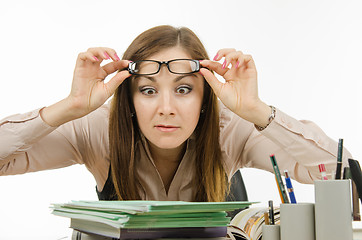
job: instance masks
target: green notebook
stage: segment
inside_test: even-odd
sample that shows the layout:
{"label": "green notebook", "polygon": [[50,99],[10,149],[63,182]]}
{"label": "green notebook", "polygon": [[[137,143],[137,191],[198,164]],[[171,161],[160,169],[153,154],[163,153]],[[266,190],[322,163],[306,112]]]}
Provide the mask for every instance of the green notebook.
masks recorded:
{"label": "green notebook", "polygon": [[249,202],[194,202],[172,201],[71,201],[73,202],[62,204],[52,204],[53,214],[74,219],[80,219],[103,223],[118,228],[161,228],[184,227],[210,227],[227,226],[230,220],[225,211],[231,211],[235,209],[244,208],[253,203]]}
{"label": "green notebook", "polygon": [[189,212],[204,212],[227,211],[247,207],[254,202],[195,202],[173,201],[71,201],[73,202],[61,204],[66,207],[91,209],[98,210],[112,211],[119,212],[123,212],[133,214],[141,213],[144,214],[148,213],[151,214],[157,212],[157,214],[163,213],[168,214],[168,213]]}

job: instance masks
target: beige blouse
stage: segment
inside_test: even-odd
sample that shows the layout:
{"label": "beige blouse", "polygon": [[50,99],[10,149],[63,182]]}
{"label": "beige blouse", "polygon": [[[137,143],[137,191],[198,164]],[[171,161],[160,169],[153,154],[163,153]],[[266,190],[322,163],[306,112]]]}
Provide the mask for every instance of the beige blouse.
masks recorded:
{"label": "beige blouse", "polygon": [[[82,118],[69,122],[58,127],[51,127],[42,120],[39,113],[40,109],[27,113],[10,116],[0,121],[0,175],[11,175],[44,170],[60,168],[76,164],[84,164],[93,175],[96,181],[98,190],[102,191],[108,175],[109,165],[109,152],[108,129],[109,105],[105,104],[95,111]],[[220,103],[220,141],[222,153],[222,157],[229,179],[237,169],[244,167],[250,167],[262,169],[273,172],[269,155],[274,153],[281,171],[287,169],[292,178],[303,183],[310,183],[314,180],[320,178],[318,164],[324,163],[329,173],[335,170],[338,144],[327,136],[320,128],[310,121],[298,121],[277,109],[275,118],[269,126],[262,131],[257,131],[253,124],[244,120],[229,110]],[[140,182],[143,188],[141,195],[144,200],[178,200],[191,201],[193,194],[192,180],[194,176],[195,148],[194,138],[188,139],[186,152],[177,170],[167,193],[164,188],[163,183],[150,154],[145,138],[138,142],[136,148],[139,153],[135,156],[140,156],[136,161],[136,165],[140,178]],[[344,148],[343,157],[344,166],[352,155]]]}

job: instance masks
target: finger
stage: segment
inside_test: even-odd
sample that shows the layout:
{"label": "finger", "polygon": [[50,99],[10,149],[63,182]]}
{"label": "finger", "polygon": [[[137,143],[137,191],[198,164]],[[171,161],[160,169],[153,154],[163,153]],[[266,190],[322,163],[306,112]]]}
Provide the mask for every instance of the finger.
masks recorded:
{"label": "finger", "polygon": [[237,62],[236,68],[255,68],[255,63],[251,55],[246,54],[242,54],[244,55],[239,56]]}
{"label": "finger", "polygon": [[108,98],[109,97],[114,93],[120,84],[127,78],[131,76],[131,75],[128,71],[124,70],[119,72],[106,83],[105,85],[109,94]]}
{"label": "finger", "polygon": [[102,62],[102,59],[99,60],[99,58],[91,53],[89,52],[81,52],[83,53],[79,53],[78,56],[76,63],[77,66],[81,66],[80,67],[85,65],[91,63],[91,64],[98,63]]}
{"label": "finger", "polygon": [[93,54],[89,52],[83,52],[79,54],[78,57],[79,60],[85,61],[89,60],[87,61],[95,62],[99,61],[99,58]]}
{"label": "finger", "polygon": [[220,49],[217,53],[213,59],[214,61],[218,61],[222,59],[225,55],[231,52],[235,52],[236,50],[233,48],[223,48],[225,49]]}
{"label": "finger", "polygon": [[115,72],[116,71],[127,67],[129,63],[129,61],[127,60],[121,60],[119,61],[111,62],[103,66],[102,68],[106,73],[108,75]]}
{"label": "finger", "polygon": [[233,51],[228,53],[224,56],[225,58],[223,65],[223,68],[227,68],[231,63],[235,68],[239,67],[241,62],[242,62],[244,54],[240,51]]}
{"label": "finger", "polygon": [[104,50],[104,54],[107,58],[108,56],[108,60],[110,58],[114,61],[119,61],[120,59],[117,54],[115,50],[111,48],[103,48]]}
{"label": "finger", "polygon": [[205,68],[201,68],[199,72],[203,75],[205,79],[209,84],[217,96],[219,96],[219,94],[222,88],[223,84],[223,83],[219,81],[211,71]]}
{"label": "finger", "polygon": [[86,51],[91,53],[95,56],[102,59],[107,60],[111,59],[114,61],[118,61],[120,60],[115,50],[111,48],[101,47],[98,47],[94,48],[90,48]]}
{"label": "finger", "polygon": [[[225,68],[223,68],[223,65],[217,62],[212,61],[208,60],[204,60],[200,62],[201,64],[201,66],[205,67],[213,71],[222,76],[229,70]],[[201,71],[202,67],[200,70]]]}

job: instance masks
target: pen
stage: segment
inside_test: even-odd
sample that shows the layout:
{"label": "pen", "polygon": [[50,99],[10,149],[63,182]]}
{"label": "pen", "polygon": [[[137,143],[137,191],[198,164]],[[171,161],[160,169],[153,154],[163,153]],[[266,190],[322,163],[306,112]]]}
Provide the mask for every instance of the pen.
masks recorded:
{"label": "pen", "polygon": [[292,188],[292,183],[288,173],[288,170],[284,170],[285,175],[286,187],[287,187],[290,199],[290,202],[295,204],[296,202],[297,204],[296,200],[293,187]]}
{"label": "pen", "polygon": [[273,167],[277,184],[278,185],[279,195],[280,193],[282,203],[289,203],[289,200],[287,195],[286,192],[281,176],[278,165],[277,164],[274,154],[273,153],[270,157]]}
{"label": "pen", "polygon": [[343,139],[339,139],[338,148],[337,162],[336,175],[335,179],[337,179],[335,180],[341,179],[342,163],[343,146]]}
{"label": "pen", "polygon": [[270,225],[274,225],[275,223],[274,218],[274,214],[273,201],[271,200],[269,200],[269,221]]}
{"label": "pen", "polygon": [[320,164],[318,166],[319,168],[320,174],[321,172],[322,178],[320,179],[324,180],[328,180],[326,173],[325,165],[324,164]]}

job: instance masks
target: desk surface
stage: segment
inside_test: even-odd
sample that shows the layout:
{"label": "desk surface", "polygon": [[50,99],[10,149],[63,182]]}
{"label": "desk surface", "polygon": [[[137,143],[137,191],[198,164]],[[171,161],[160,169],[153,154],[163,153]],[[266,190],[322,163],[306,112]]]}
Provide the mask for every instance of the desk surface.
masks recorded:
{"label": "desk surface", "polygon": [[[83,234],[81,239],[84,240],[109,240],[112,238],[102,237],[95,236]],[[357,228],[359,229],[353,229],[353,240],[362,240],[362,228]],[[72,236],[69,238],[66,239],[75,240],[80,238],[77,238],[77,231],[73,231]],[[223,238],[218,238],[220,239],[225,239]],[[216,239],[218,239],[217,238],[213,238]],[[182,239],[177,239],[180,240]],[[188,240],[190,240],[189,238]]]}
{"label": "desk surface", "polygon": [[353,239],[356,240],[362,240],[362,228],[358,228],[360,229],[353,229]]}

